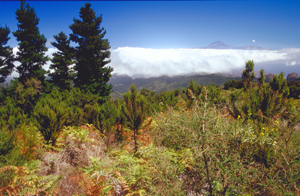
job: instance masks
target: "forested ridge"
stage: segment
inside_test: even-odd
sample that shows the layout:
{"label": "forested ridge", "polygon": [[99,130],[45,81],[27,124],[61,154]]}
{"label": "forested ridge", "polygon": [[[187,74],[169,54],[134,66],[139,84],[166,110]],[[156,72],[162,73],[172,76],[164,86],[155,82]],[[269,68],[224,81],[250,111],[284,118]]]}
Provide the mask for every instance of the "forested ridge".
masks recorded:
{"label": "forested ridge", "polygon": [[[130,84],[130,90],[121,93],[122,99],[111,99],[112,86],[109,82],[113,69],[108,66],[110,54],[109,40],[105,38],[105,29],[101,27],[102,17],[96,15],[89,2],[79,9],[79,20],[75,18],[70,26],[72,32],[69,36],[62,32],[54,36],[55,41],[50,43],[58,49],[51,60],[45,55],[47,38],[38,31],[39,20],[34,10],[29,4],[22,1],[16,13],[18,30],[12,33],[17,39],[19,43],[17,55],[13,55],[11,47],[7,45],[10,32],[8,26],[0,27],[0,79],[1,83],[16,70],[20,76],[12,80],[9,85],[2,85],[0,91],[0,195],[134,195],[300,195],[300,114],[300,80],[287,81],[283,72],[267,80],[263,68],[258,76],[254,73],[255,61],[251,60],[247,61],[240,78],[230,80],[219,86],[213,84],[201,85],[192,80],[185,86],[171,90],[165,89],[158,92],[144,87],[139,88],[134,84]],[[50,72],[42,67],[50,60]]]}

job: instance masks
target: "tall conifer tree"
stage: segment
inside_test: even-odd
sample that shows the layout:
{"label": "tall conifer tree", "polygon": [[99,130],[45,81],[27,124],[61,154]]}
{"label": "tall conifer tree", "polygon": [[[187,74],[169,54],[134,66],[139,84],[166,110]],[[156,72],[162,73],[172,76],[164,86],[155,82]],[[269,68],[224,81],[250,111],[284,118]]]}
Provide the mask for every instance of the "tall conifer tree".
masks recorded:
{"label": "tall conifer tree", "polygon": [[52,64],[50,65],[50,69],[54,70],[54,72],[49,74],[50,77],[51,75],[51,82],[55,84],[57,86],[62,90],[69,90],[71,87],[71,83],[73,79],[73,73],[71,68],[69,66],[75,63],[71,60],[74,58],[74,54],[73,49],[70,45],[70,41],[67,37],[62,31],[58,35],[54,36],[56,42],[51,42],[52,45],[58,49],[58,52],[54,53],[53,55]]}
{"label": "tall conifer tree", "polygon": [[75,59],[76,61],[75,70],[77,73],[75,80],[75,85],[81,89],[88,90],[94,94],[98,94],[100,97],[104,98],[108,96],[111,91],[112,86],[107,84],[113,70],[111,67],[105,66],[110,62],[109,57],[110,59],[110,50],[109,40],[102,38],[105,36],[106,32],[103,27],[101,29],[99,24],[103,21],[101,16],[96,16],[93,10],[90,3],[86,3],[85,6],[80,9],[80,19],[74,19],[74,23],[70,27],[73,33],[69,36],[71,40],[78,44],[75,51]]}
{"label": "tall conifer tree", "polygon": [[8,27],[0,27],[0,83],[2,83],[5,81],[6,77],[12,73],[14,66],[13,61],[14,63],[14,58],[12,48],[8,47],[10,46],[5,46],[10,38],[11,37],[8,37],[10,31]]}
{"label": "tall conifer tree", "polygon": [[19,44],[17,55],[17,59],[21,64],[17,67],[17,71],[20,75],[20,82],[24,83],[31,78],[36,78],[43,83],[45,78],[46,71],[42,67],[48,59],[48,57],[44,55],[47,50],[45,44],[47,40],[44,36],[40,34],[38,26],[39,20],[36,15],[35,10],[27,3],[25,4],[23,0],[21,3],[20,9],[17,9],[16,13],[18,22],[18,30],[13,33],[14,35],[20,43]]}

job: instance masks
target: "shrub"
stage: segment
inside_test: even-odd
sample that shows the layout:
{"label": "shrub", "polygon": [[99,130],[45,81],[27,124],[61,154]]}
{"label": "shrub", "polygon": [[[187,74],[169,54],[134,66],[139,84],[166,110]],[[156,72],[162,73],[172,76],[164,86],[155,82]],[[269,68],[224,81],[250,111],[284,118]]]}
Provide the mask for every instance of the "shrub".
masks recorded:
{"label": "shrub", "polygon": [[[298,173],[298,169],[300,165],[299,161],[292,162],[297,156],[299,160],[299,149],[298,144],[293,144],[291,137],[296,137],[295,132],[285,131],[284,130],[291,130],[279,121],[271,121],[270,124],[255,124],[251,120],[243,122],[242,117],[238,116],[238,120],[232,120],[222,115],[214,108],[208,108],[205,102],[202,105],[194,107],[193,109],[183,113],[171,110],[156,120],[158,126],[155,126],[151,132],[156,145],[175,150],[176,153],[186,150],[190,150],[192,159],[186,169],[182,176],[184,181],[184,188],[195,195],[200,193],[206,195],[245,195],[249,194],[268,195],[281,195],[287,192],[291,193],[297,191],[293,187],[300,183]],[[297,182],[290,180],[291,178],[296,179]],[[293,162],[293,167],[289,164]],[[299,140],[295,139],[294,142]]]}
{"label": "shrub", "polygon": [[64,97],[72,115],[69,122],[66,124],[71,125],[78,125],[86,123],[91,123],[92,121],[92,117],[88,115],[90,113],[86,110],[87,108],[86,107],[90,105],[91,106],[96,104],[97,103],[102,104],[105,100],[101,100],[98,96],[93,94],[89,92],[86,92],[77,88],[72,88],[72,90],[70,91],[65,91],[65,95]]}
{"label": "shrub", "polygon": [[151,104],[151,107],[149,107],[149,112],[150,114],[154,114],[161,111],[160,104],[159,95],[157,95],[155,91],[151,91],[145,88],[142,88],[140,92],[141,95],[144,96],[144,97],[149,104]]}
{"label": "shrub", "polygon": [[119,140],[121,140],[122,135],[119,134],[121,134],[118,130],[118,125],[122,123],[123,124],[124,124],[124,120],[122,115],[121,113],[121,109],[119,106],[118,102],[112,103],[114,102],[108,101],[100,105],[97,102],[96,104],[92,106],[88,105],[86,107],[86,111],[88,111],[88,114],[91,118],[91,122],[101,133],[105,134],[106,138],[106,147],[108,148],[109,145],[111,141],[115,138]]}
{"label": "shrub", "polygon": [[168,107],[173,107],[171,108],[177,109],[177,107],[176,106],[179,100],[178,101],[178,97],[180,93],[180,92],[177,91],[179,90],[174,90],[169,92],[167,91],[163,92],[158,95],[158,99],[160,104],[161,110],[161,111],[165,111]]}
{"label": "shrub", "polygon": [[0,139],[1,137],[0,146],[0,166],[6,165],[6,164],[12,160],[12,156],[14,155],[14,151],[16,146],[16,135],[15,131],[10,131],[7,127],[3,127],[1,128],[0,129]]}
{"label": "shrub", "polygon": [[23,109],[26,114],[30,114],[32,112],[35,105],[40,97],[42,93],[42,86],[41,81],[35,78],[29,78],[24,84],[24,85],[21,83],[19,83],[15,90],[15,100],[18,106]]}
{"label": "shrub", "polygon": [[234,80],[230,80],[224,83],[224,88],[225,90],[229,90],[231,88],[239,89],[243,88],[243,82],[242,80],[238,80],[232,79]]}
{"label": "shrub", "polygon": [[40,99],[40,100],[36,105],[34,108],[33,115],[35,117],[37,126],[44,138],[47,142],[49,144],[55,145],[55,143],[59,133],[65,125],[67,121],[69,114],[67,106],[67,104],[63,101],[48,96],[45,97]]}
{"label": "shrub", "polygon": [[225,99],[221,97],[220,88],[217,86],[213,84],[212,84],[208,86],[207,87],[207,96],[209,103],[210,106],[214,106],[214,105],[218,107],[221,105],[219,104],[223,104],[225,103]]}
{"label": "shrub", "polygon": [[14,100],[9,97],[8,97],[5,101],[3,106],[0,106],[0,127],[6,127],[11,130],[13,130],[19,127],[21,124],[26,122],[26,116],[22,110],[22,109],[17,106],[14,101]]}

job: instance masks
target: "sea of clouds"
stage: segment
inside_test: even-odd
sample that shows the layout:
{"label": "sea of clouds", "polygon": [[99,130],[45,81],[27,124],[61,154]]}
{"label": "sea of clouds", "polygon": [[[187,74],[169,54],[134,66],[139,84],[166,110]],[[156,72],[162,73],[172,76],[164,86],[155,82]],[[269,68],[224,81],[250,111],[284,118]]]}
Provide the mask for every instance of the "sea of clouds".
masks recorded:
{"label": "sea of clouds", "polygon": [[[210,73],[225,73],[230,74],[245,68],[245,62],[249,60],[254,60],[255,64],[255,70],[260,70],[260,68],[264,68],[266,72],[275,73],[282,71],[286,73],[295,72],[300,74],[300,48],[291,48],[276,50],[248,50],[226,49],[155,49],[143,48],[122,47],[111,50],[111,63],[108,65],[114,68],[113,74],[125,74],[134,78],[141,77],[153,77],[165,75],[174,76],[187,74]],[[46,54],[51,58],[53,53],[56,52],[56,48],[49,48]],[[48,69],[50,62],[43,68]],[[14,48],[14,53],[17,53],[17,48]],[[15,72],[13,76],[18,75]]]}
{"label": "sea of clouds", "polygon": [[145,77],[167,75],[171,76],[187,74],[208,73],[233,73],[238,70],[241,70],[245,68],[245,62],[249,60],[254,60],[255,64],[255,69],[259,71],[263,67],[267,72],[278,73],[281,71],[288,72],[294,69],[294,72],[300,72],[300,48],[295,48],[276,50],[248,50],[226,49],[152,49],[140,48],[122,47],[111,51],[111,66],[115,69],[114,73],[122,74],[126,74],[132,77]]}

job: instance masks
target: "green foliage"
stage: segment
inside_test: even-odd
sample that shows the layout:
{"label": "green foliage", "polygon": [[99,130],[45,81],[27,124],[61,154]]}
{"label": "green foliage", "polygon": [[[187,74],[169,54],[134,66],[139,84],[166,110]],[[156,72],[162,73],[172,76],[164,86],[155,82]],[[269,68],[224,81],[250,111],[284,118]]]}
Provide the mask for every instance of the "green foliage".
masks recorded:
{"label": "green foliage", "polygon": [[123,94],[125,104],[122,108],[123,113],[126,119],[126,126],[132,130],[134,134],[134,151],[137,152],[138,146],[137,142],[137,138],[136,138],[139,133],[139,130],[144,128],[150,124],[151,120],[148,123],[144,124],[145,120],[147,119],[147,115],[149,110],[149,106],[145,99],[136,89],[135,84],[131,85],[131,91],[127,92],[128,93]]}
{"label": "green foliage", "polygon": [[56,42],[51,42],[52,45],[58,49],[58,52],[54,53],[53,56],[52,63],[50,67],[54,72],[49,74],[50,77],[51,75],[51,82],[61,90],[70,90],[71,86],[71,83],[74,77],[74,75],[73,70],[69,66],[75,63],[72,61],[74,57],[73,47],[70,47],[70,41],[67,37],[62,31],[58,35],[54,36]]}
{"label": "green foliage", "polygon": [[[1,194],[5,194],[13,192],[16,195],[37,195],[56,194],[56,188],[59,182],[62,178],[62,176],[41,176],[37,174],[39,170],[41,162],[39,161],[32,161],[27,163],[23,167],[11,166],[7,166],[0,169],[0,175],[4,181],[1,181],[0,185],[2,185]],[[10,186],[4,186],[8,184]]]}
{"label": "green foliage", "polygon": [[[211,84],[214,84],[218,86],[222,86],[229,80],[238,79],[242,79],[239,77],[222,76],[217,74],[200,75],[199,74],[195,75],[171,76],[173,77],[167,76],[156,77],[144,78],[138,78],[134,79],[126,75],[113,75],[110,80],[110,81],[113,86],[113,92],[111,96],[116,99],[120,99],[123,97],[119,94],[126,92],[130,89],[130,84],[135,83],[137,89],[141,92],[143,88],[148,89],[157,93],[160,93],[166,91],[172,91],[176,89],[181,89],[185,88],[190,85],[191,79],[198,84],[207,86]],[[240,88],[244,87],[242,83]],[[124,85],[117,85],[122,84]]]}
{"label": "green foliage", "polygon": [[198,85],[197,87],[197,83],[192,81],[191,82],[188,88],[187,89],[183,89],[184,98],[187,102],[187,107],[191,108],[192,107],[199,103],[204,101],[209,103],[210,106],[219,105],[222,103],[225,103],[225,99],[222,99],[221,96],[220,92],[220,88],[213,84],[210,85],[206,87],[201,85]]}
{"label": "green foliage", "polygon": [[20,75],[19,79],[23,85],[29,79],[33,77],[37,78],[43,85],[44,81],[46,72],[42,67],[49,58],[44,55],[47,50],[45,45],[47,40],[43,35],[41,35],[38,28],[39,20],[36,15],[35,10],[27,3],[25,4],[22,0],[20,7],[16,12],[18,23],[18,30],[13,33],[14,35],[20,43],[19,44],[17,55],[17,59],[21,64],[17,67],[17,71]]}
{"label": "green foliage", "polygon": [[10,75],[15,67],[13,63],[14,61],[14,57],[12,49],[8,46],[5,46],[10,38],[8,36],[10,32],[9,28],[7,27],[0,27],[0,83],[3,83],[8,75]]}
{"label": "green foliage", "polygon": [[33,77],[29,79],[25,81],[24,80],[24,84],[19,82],[15,90],[14,95],[15,100],[18,106],[23,109],[26,114],[30,114],[32,111],[35,105],[40,97],[42,93],[42,85],[41,81]]}
{"label": "green foliage", "polygon": [[236,118],[243,113],[245,120],[254,120],[260,123],[264,123],[268,122],[273,118],[281,116],[282,118],[289,110],[287,98],[289,94],[289,89],[286,80],[285,81],[283,71],[279,75],[275,75],[270,81],[268,85],[264,83],[265,78],[263,69],[260,70],[259,86],[255,87],[252,82],[253,77],[250,74],[253,69],[254,64],[253,61],[248,61],[246,64],[246,69],[243,73],[244,89],[245,90],[243,94],[236,94],[236,92],[232,93],[231,97],[229,110],[232,116]]}
{"label": "green foliage", "polygon": [[15,146],[16,146],[16,140],[17,142],[16,136],[14,131],[7,130],[9,129],[5,127],[6,128],[0,128],[0,135],[1,139],[0,144],[0,165],[1,167],[4,163],[5,164],[10,161],[11,155],[13,155]]}
{"label": "green foliage", "polygon": [[89,110],[90,110],[91,106],[95,105],[98,102],[102,102],[97,95],[93,95],[92,93],[83,91],[78,88],[72,88],[70,91],[66,90],[62,92],[58,91],[60,90],[55,89],[48,95],[47,96],[60,102],[64,102],[64,104],[66,104],[65,112],[73,115],[69,115],[66,121],[66,126],[73,125],[78,126],[87,123],[92,123],[92,119],[93,119]]}
{"label": "green foliage", "polygon": [[[16,148],[20,148],[20,152],[22,156],[23,161],[30,161],[40,157],[42,152],[40,148],[43,146],[44,142],[42,134],[40,133],[38,129],[34,124],[33,122],[28,122],[25,124],[26,123],[21,124],[19,128],[17,130],[18,144],[17,142]],[[19,163],[18,164],[22,164],[22,161]]]}
{"label": "green foliage", "polygon": [[180,151],[176,151],[164,147],[156,146],[152,143],[149,146],[141,148],[138,153],[140,157],[144,159],[147,166],[151,171],[149,174],[150,178],[145,185],[146,185],[146,190],[149,195],[186,195],[188,191],[184,189],[184,174],[186,173],[186,169],[190,167],[194,160],[191,153],[190,149],[184,149]]}
{"label": "green foliage", "polygon": [[114,103],[113,103],[109,101],[106,102],[100,106],[97,104],[93,106],[94,108],[93,114],[92,115],[94,116],[92,120],[92,124],[103,133],[108,132],[110,132],[113,126],[115,126],[117,120],[120,116],[120,112],[114,104]]}
{"label": "green foliage", "polygon": [[288,96],[289,92],[289,89],[288,88],[286,79],[284,77],[284,73],[282,72],[278,75],[276,75],[272,78],[271,79],[269,83],[270,86],[273,91],[277,91],[285,97]]}
{"label": "green foliage", "polygon": [[38,129],[39,129],[47,143],[52,143],[50,144],[55,145],[55,143],[59,134],[59,133],[65,125],[67,121],[69,114],[67,109],[67,105],[66,103],[53,98],[49,96],[40,99],[38,103],[36,104],[34,108],[33,115],[35,117],[37,124]]}
{"label": "green foliage", "polygon": [[197,100],[201,99],[200,95],[204,90],[202,85],[198,85],[197,87],[197,83],[192,80],[187,88],[188,89],[183,89],[182,95],[183,93],[184,97],[183,97],[187,102],[187,107],[191,107],[194,106],[196,100],[199,99]]}
{"label": "green foliage", "polygon": [[69,107],[70,113],[72,113],[72,115],[67,123],[67,125],[80,125],[86,123],[90,123],[91,125],[93,117],[89,115],[90,113],[88,110],[89,108],[97,103],[103,103],[103,102],[102,98],[97,95],[93,94],[90,91],[86,92],[83,90],[78,89],[80,88],[72,88],[71,91],[65,91],[65,94],[63,98],[65,99],[67,104]]}
{"label": "green foliage", "polygon": [[265,69],[261,68],[260,73],[260,78],[258,80],[259,85],[260,85],[264,86],[265,84],[265,79],[264,70]]}
{"label": "green foliage", "polygon": [[95,178],[100,179],[104,177],[105,181],[96,181],[99,185],[104,187],[102,191],[107,192],[108,187],[113,188],[116,194],[133,195],[144,195],[146,192],[143,186],[146,181],[150,180],[149,175],[150,171],[145,164],[144,160],[136,157],[129,153],[125,151],[121,151],[119,152],[115,152],[114,156],[116,161],[112,161],[112,159],[108,158],[104,159],[100,161],[99,159],[91,157],[92,163],[91,165],[83,169],[82,170]]}
{"label": "green foliage", "polygon": [[225,90],[229,90],[231,88],[239,89],[243,88],[243,84],[242,80],[238,80],[232,79],[234,80],[230,80],[224,83],[224,88]]}
{"label": "green foliage", "polygon": [[177,109],[177,104],[179,100],[178,97],[180,95],[180,91],[178,90],[179,89],[168,92],[169,91],[161,92],[158,96],[158,98],[160,105],[161,110],[164,111],[169,107],[171,107]]}
{"label": "green foliage", "polygon": [[[164,146],[168,148],[174,149],[177,153],[188,148],[191,154],[186,166],[186,170],[182,176],[183,184],[182,188],[195,194],[199,193],[207,195],[252,195],[256,194],[263,195],[269,194],[274,195],[281,195],[287,192],[291,193],[296,191],[295,187],[300,181],[294,182],[289,178],[300,180],[298,169],[300,165],[299,161],[292,166],[289,163],[296,155],[299,150],[298,144],[283,139],[281,130],[288,129],[279,121],[274,121],[270,124],[261,124],[258,126],[251,121],[244,123],[239,115],[238,120],[233,122],[229,119],[217,112],[215,108],[208,108],[205,102],[201,106],[194,107],[192,111],[182,113],[174,111],[170,111],[162,116],[156,122],[159,124],[152,130],[156,146]],[[287,131],[284,138],[289,139],[292,132]]]}
{"label": "green foliage", "polygon": [[151,91],[145,88],[143,88],[140,90],[140,94],[146,99],[149,104],[151,104],[151,107],[149,107],[149,113],[154,114],[160,111],[161,107],[160,109],[160,98],[159,100],[160,95],[157,95],[155,91]]}
{"label": "green foliage", "polygon": [[0,143],[0,166],[11,165],[24,165],[28,161],[36,158],[34,157],[39,156],[37,148],[42,143],[42,139],[35,126],[31,123],[27,124],[23,123],[17,127],[18,128],[10,129],[6,127],[0,129],[1,142]]}
{"label": "green foliage", "polygon": [[[299,102],[288,97],[299,98],[299,82],[287,83],[282,72],[271,79],[269,84],[265,84],[264,70],[261,68],[257,86],[254,82],[254,61],[247,61],[240,81],[231,80],[225,83],[224,89],[244,87],[244,91],[235,89],[231,94],[222,92],[218,86],[214,85],[205,86],[196,84],[205,77],[196,76],[184,78],[181,82],[176,82],[177,78],[162,77],[160,81],[150,83],[145,79],[139,79],[141,86],[151,89],[167,89],[165,84],[170,83],[172,87],[188,83],[193,78],[188,87],[184,89],[181,95],[179,90],[157,93],[143,88],[139,94],[135,84],[123,96],[123,100],[113,102],[108,99],[112,86],[107,84],[113,69],[106,66],[110,61],[109,43],[107,39],[103,39],[106,33],[100,26],[103,17],[96,16],[89,3],[80,9],[80,20],[76,19],[70,27],[72,31],[69,39],[64,33],[60,32],[52,43],[58,50],[53,57],[51,68],[55,71],[50,74],[51,80],[57,88],[44,81],[46,72],[42,67],[48,59],[45,55],[46,38],[40,34],[37,26],[39,21],[33,8],[23,2],[16,13],[18,21],[18,30],[13,33],[20,43],[17,59],[21,64],[16,68],[20,75],[19,80],[12,81],[10,86],[0,89],[0,195],[57,195],[57,188],[62,176],[43,176],[41,170],[42,150],[58,149],[47,154],[58,157],[60,151],[64,151],[64,155],[73,156],[80,150],[89,154],[88,148],[93,148],[93,153],[102,157],[91,157],[92,164],[88,165],[85,158],[78,156],[79,162],[85,161],[87,166],[81,169],[86,175],[73,176],[71,182],[76,184],[88,175],[92,178],[83,180],[88,195],[94,195],[101,190],[100,195],[262,195],[294,195],[299,193],[300,179],[300,145],[299,124]],[[12,71],[14,58],[10,47],[6,46],[10,29],[0,27],[0,84]],[[97,149],[106,142],[106,147],[117,140],[121,141],[123,135],[130,136],[122,127],[127,126],[133,135],[134,153],[114,144],[114,151]],[[60,165],[54,158],[44,164],[52,170]],[[226,79],[214,75],[204,76],[211,81],[218,83]],[[139,139],[145,137],[148,142],[148,146],[139,146]],[[220,107],[225,101],[226,96],[231,98],[226,108]],[[149,115],[156,119],[148,131],[141,130],[150,127],[151,120]],[[100,130],[101,134],[91,130],[91,124]],[[87,125],[86,129],[68,125]],[[70,47],[70,40],[75,42],[76,48]],[[75,64],[75,75],[69,66]],[[177,110],[186,103],[189,108]],[[62,149],[64,139],[68,149]],[[74,174],[78,171],[72,163]],[[72,88],[72,79],[77,88]],[[54,149],[56,141],[60,146]],[[228,111],[234,118],[228,116]]]}
{"label": "green foliage", "polygon": [[299,99],[300,97],[300,87],[294,86],[289,86],[289,97],[291,97],[295,99]]}
{"label": "green foliage", "polygon": [[242,93],[240,90],[237,90],[233,91],[230,95],[230,100],[228,105],[228,109],[232,117],[237,118],[241,113],[238,102],[238,100]]}
{"label": "green foliage", "polygon": [[7,128],[11,130],[15,130],[17,128],[26,121],[26,116],[22,110],[18,107],[17,106],[13,99],[9,98],[7,98],[4,103],[4,105],[0,107],[0,127],[3,128],[7,127]]}
{"label": "green foliage", "polygon": [[122,125],[125,123],[124,120],[124,116],[123,116],[120,103],[116,101],[116,102],[107,101],[101,105],[97,103],[93,105],[87,105],[86,108],[86,112],[89,117],[90,115],[91,122],[99,131],[105,135],[106,144],[107,150],[108,148],[110,143],[113,138],[120,141],[123,140],[121,130],[119,130],[120,126],[118,125]]}
{"label": "green foliage", "polygon": [[242,79],[244,87],[244,89],[250,88],[252,84],[253,79],[255,78],[254,67],[254,61],[252,60],[248,60],[245,64],[245,70],[243,70],[242,75]]}
{"label": "green foliage", "polygon": [[74,23],[70,27],[72,34],[70,34],[70,39],[79,45],[75,49],[75,59],[76,63],[75,67],[75,71],[77,71],[75,81],[75,86],[86,91],[89,91],[101,97],[106,98],[111,91],[112,85],[107,84],[113,70],[111,67],[105,66],[111,61],[107,59],[110,57],[110,46],[108,40],[103,38],[107,32],[103,28],[99,28],[102,21],[102,16],[96,16],[92,8],[90,3],[86,3],[85,6],[80,9],[80,16],[81,20],[77,19],[74,19]]}
{"label": "green foliage", "polygon": [[209,102],[210,106],[211,106],[215,105],[219,107],[220,105],[225,103],[225,99],[221,97],[220,88],[213,84],[212,84],[208,86],[207,87],[207,98]]}
{"label": "green foliage", "polygon": [[159,112],[164,111],[168,108],[170,107],[175,108],[177,108],[178,98],[179,94],[180,96],[180,91],[177,89],[176,89],[172,91],[167,91],[161,92],[158,94],[155,93],[155,91],[151,91],[145,88],[142,88],[140,92],[140,93],[146,100],[151,107],[149,107],[149,112],[152,116],[153,113],[153,115]]}
{"label": "green foliage", "polygon": [[182,190],[183,181],[178,181],[178,175],[183,174],[186,167],[192,159],[190,151],[186,150],[179,153],[165,148],[158,148],[151,143],[149,146],[140,148],[137,152],[138,157],[126,151],[113,151],[111,156],[101,160],[96,158],[91,157],[92,163],[91,165],[82,169],[86,173],[92,176],[92,178],[97,179],[97,183],[101,186],[104,187],[102,191],[103,195],[107,189],[113,190],[115,194],[124,195],[184,195],[186,194],[185,190]]}
{"label": "green foliage", "polygon": [[0,143],[1,158],[0,162],[5,165],[10,164],[16,164],[21,165],[25,161],[30,160],[36,155],[36,151],[32,149],[36,148],[37,144],[41,141],[37,133],[36,128],[33,124],[29,122],[26,116],[22,110],[17,106],[11,98],[6,98],[5,105],[0,107],[0,128],[1,132],[0,134],[2,139]]}
{"label": "green foliage", "polygon": [[89,131],[88,129],[84,129],[76,127],[66,127],[62,130],[63,132],[64,137],[70,137],[70,139],[77,140],[81,143],[93,142],[93,139],[89,139],[87,136],[89,135]]}

